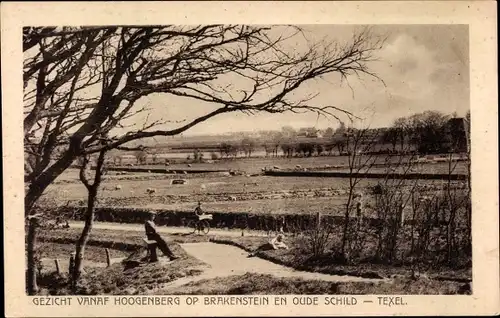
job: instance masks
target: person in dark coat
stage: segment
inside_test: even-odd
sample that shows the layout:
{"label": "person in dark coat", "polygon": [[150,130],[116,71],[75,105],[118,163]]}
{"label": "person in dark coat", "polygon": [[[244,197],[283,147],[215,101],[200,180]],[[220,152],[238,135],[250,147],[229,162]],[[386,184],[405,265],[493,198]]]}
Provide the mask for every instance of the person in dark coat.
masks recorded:
{"label": "person in dark coat", "polygon": [[160,236],[156,229],[156,225],[154,221],[156,217],[156,212],[150,210],[148,219],[145,223],[145,227],[146,235],[148,240],[153,240],[157,242],[157,245],[164,255],[169,257],[171,259],[169,260],[174,260],[178,258],[170,249],[167,244],[165,240]]}

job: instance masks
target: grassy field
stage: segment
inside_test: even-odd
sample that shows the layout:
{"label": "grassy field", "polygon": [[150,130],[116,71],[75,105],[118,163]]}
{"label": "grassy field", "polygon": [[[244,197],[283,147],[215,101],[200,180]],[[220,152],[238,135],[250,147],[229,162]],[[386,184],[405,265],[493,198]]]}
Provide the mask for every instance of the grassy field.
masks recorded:
{"label": "grassy field", "polygon": [[[348,167],[349,163],[347,156],[320,156],[318,157],[294,157],[290,158],[280,157],[256,158],[221,159],[217,160],[212,163],[198,163],[194,162],[186,163],[174,163],[167,166],[161,163],[155,165],[151,164],[145,165],[135,165],[134,167],[144,168],[145,169],[165,167],[166,169],[179,170],[187,169],[214,170],[222,169],[244,171],[249,174],[260,173],[263,168],[272,168],[277,165],[280,169],[294,169],[298,165],[302,168],[310,168],[330,166],[331,167]],[[446,173],[450,170],[447,162],[435,162],[420,165],[422,170],[428,173]],[[378,164],[385,164],[388,156],[378,156],[369,161]],[[459,162],[454,169],[456,173],[464,173],[466,169],[465,162]],[[409,156],[402,159],[398,157],[393,157],[388,160],[394,165],[398,162],[405,162],[409,160]]]}
{"label": "grassy field", "polygon": [[[185,212],[193,212],[197,202],[202,202],[204,210],[209,213],[229,213],[272,214],[314,214],[319,213],[337,215],[343,211],[343,205],[347,202],[349,185],[349,179],[343,178],[302,177],[238,176],[205,175],[202,177],[191,174],[187,180],[187,184],[179,185],[172,185],[170,179],[160,179],[163,176],[143,174],[154,179],[132,180],[116,180],[109,178],[103,181],[98,196],[100,207],[122,207],[144,209],[156,209]],[[53,202],[57,205],[64,205],[69,201],[76,205],[85,205],[87,194],[86,188],[80,182],[52,184],[47,190],[43,198]],[[369,194],[370,188],[382,180],[376,179],[361,179],[355,191],[365,193],[364,203],[367,208],[374,205],[373,199]],[[447,181],[435,180],[418,180],[418,184],[427,187],[433,193],[445,185]],[[77,177],[76,170],[71,170],[64,176],[69,180]],[[157,191],[153,194],[145,193],[147,188],[153,188]],[[465,186],[464,182],[457,181],[452,184],[459,186]],[[366,217],[375,212],[367,210]],[[412,185],[414,180],[407,183]]]}
{"label": "grassy field", "polygon": [[[276,263],[307,271],[341,275],[348,275],[372,278],[387,278],[397,275],[410,278],[413,266],[409,262],[405,263],[400,261],[393,264],[384,264],[375,260],[374,255],[376,247],[375,240],[365,241],[365,246],[356,262],[345,264],[334,256],[336,249],[339,245],[340,239],[340,230],[333,233],[323,258],[315,258],[311,253],[310,241],[303,235],[286,237],[286,243],[291,248],[287,250],[271,250],[258,252],[258,256]],[[466,281],[472,278],[471,268],[467,261],[467,257],[464,256],[464,261],[460,266],[448,267],[438,263],[437,258],[416,264],[416,271],[428,277],[461,281]],[[258,237],[229,237],[227,238],[216,238],[212,240],[217,243],[234,245],[249,251],[255,251],[260,246],[268,242],[268,238]],[[403,242],[398,247],[398,255],[406,254],[409,247]],[[437,251],[440,247],[435,247]]]}
{"label": "grassy field", "polygon": [[444,295],[465,294],[468,290],[467,284],[452,282],[446,282],[424,279],[419,279],[415,280],[406,278],[397,278],[389,282],[345,282],[339,283],[314,280],[306,280],[298,278],[281,278],[270,275],[249,273],[242,275],[238,275],[221,278],[203,280],[191,283],[170,293],[172,294],[189,295],[261,295],[265,294],[280,295],[300,294],[315,295],[357,295],[370,294],[381,295],[386,294],[409,295],[430,295],[434,294],[439,295]]}
{"label": "grassy field", "polygon": [[[75,252],[75,245],[71,244],[65,244],[50,242],[44,241],[46,242],[41,242],[38,246],[38,251],[42,256],[44,258],[67,260],[69,259],[71,253]],[[85,259],[97,263],[106,263],[106,254],[105,249],[100,247],[94,246],[89,246],[85,252]],[[109,249],[111,258],[120,258],[128,256],[126,252],[115,249]]]}

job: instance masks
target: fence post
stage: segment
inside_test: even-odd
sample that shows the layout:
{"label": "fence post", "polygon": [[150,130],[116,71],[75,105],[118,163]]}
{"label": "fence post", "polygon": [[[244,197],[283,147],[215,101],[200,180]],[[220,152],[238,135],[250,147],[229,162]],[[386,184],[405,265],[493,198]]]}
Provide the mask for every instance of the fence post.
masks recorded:
{"label": "fence post", "polygon": [[317,228],[318,229],[320,229],[321,225],[321,212],[317,212],[316,216]]}
{"label": "fence post", "polygon": [[400,211],[400,226],[402,227],[404,226],[405,218],[404,206],[402,205],[401,204]]}
{"label": "fence post", "polygon": [[72,277],[74,266],[75,259],[76,253],[77,252],[73,252],[70,254],[69,267],[69,273],[70,277]]}
{"label": "fence post", "polygon": [[55,262],[56,270],[57,274],[61,274],[60,265],[59,261],[60,260],[56,259],[53,261]]}
{"label": "fence post", "polygon": [[108,248],[105,249],[106,255],[106,259],[107,267],[110,267],[111,265],[111,259],[110,252]]}

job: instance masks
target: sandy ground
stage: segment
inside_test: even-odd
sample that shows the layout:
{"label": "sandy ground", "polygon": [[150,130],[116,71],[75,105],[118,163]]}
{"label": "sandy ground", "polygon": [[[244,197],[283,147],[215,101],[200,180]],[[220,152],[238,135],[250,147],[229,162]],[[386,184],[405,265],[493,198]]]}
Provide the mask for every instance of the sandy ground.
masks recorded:
{"label": "sandy ground", "polygon": [[[93,226],[94,229],[122,230],[125,231],[135,231],[144,232],[144,225],[142,224],[113,223],[108,222],[95,222]],[[173,227],[157,226],[157,231],[160,233],[171,234],[182,233],[180,234],[188,233],[192,233],[194,229],[186,227]],[[223,236],[227,236],[236,237],[241,236],[243,230],[232,230],[214,229],[210,229],[208,235]],[[243,235],[254,236],[260,236],[264,237],[267,236],[267,233],[262,231],[253,231],[245,230]],[[84,224],[83,222],[70,222],[69,225],[73,228],[83,228]]]}
{"label": "sandy ground", "polygon": [[342,276],[294,270],[294,269],[273,263],[257,257],[247,257],[248,253],[241,249],[233,246],[206,242],[200,243],[191,243],[181,244],[181,246],[187,253],[204,262],[209,266],[201,275],[182,278],[161,286],[162,291],[174,290],[186,284],[206,279],[210,279],[235,275],[242,275],[248,272],[273,275],[278,277],[297,278],[308,280],[319,280],[335,282],[345,282],[380,281],[380,279],[370,279],[351,276]]}

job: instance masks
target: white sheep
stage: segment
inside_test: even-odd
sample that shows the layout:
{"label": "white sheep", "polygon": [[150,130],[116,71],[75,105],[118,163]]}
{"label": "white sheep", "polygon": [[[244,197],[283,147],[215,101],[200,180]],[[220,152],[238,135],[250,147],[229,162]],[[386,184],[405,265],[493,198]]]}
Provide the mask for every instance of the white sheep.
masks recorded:
{"label": "white sheep", "polygon": [[234,196],[229,196],[229,200],[231,201],[235,201],[238,199]]}

